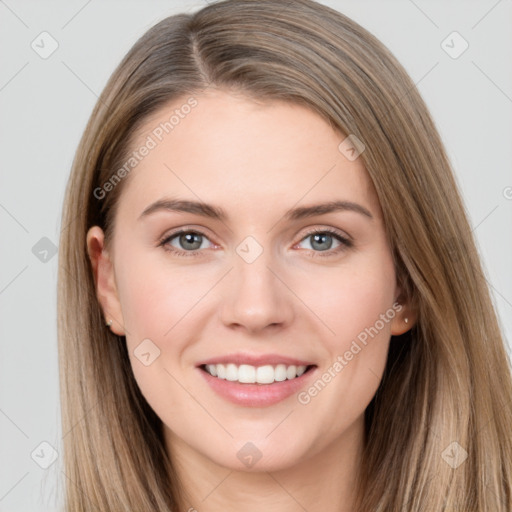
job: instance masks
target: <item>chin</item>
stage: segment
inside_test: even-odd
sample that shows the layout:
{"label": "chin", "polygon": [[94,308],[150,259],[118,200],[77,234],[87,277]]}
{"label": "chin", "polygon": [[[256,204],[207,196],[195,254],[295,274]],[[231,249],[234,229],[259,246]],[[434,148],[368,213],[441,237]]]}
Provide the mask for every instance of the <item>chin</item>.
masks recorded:
{"label": "chin", "polygon": [[306,452],[296,445],[296,439],[290,444],[290,439],[286,442],[277,436],[273,439],[268,438],[257,439],[251,440],[251,435],[241,439],[232,439],[229,445],[222,449],[222,453],[211,453],[209,457],[215,463],[231,470],[249,472],[273,472],[288,469],[303,461],[306,457]]}

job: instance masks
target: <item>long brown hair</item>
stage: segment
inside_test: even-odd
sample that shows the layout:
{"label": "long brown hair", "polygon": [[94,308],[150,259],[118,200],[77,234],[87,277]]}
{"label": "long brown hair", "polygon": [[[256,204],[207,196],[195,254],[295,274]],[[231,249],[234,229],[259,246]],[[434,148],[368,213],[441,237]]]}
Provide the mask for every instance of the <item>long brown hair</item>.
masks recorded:
{"label": "long brown hair", "polygon": [[86,232],[92,225],[99,225],[111,238],[116,204],[128,175],[100,199],[97,192],[121,167],[144,120],[169,101],[200,95],[207,86],[236,91],[261,100],[280,100],[304,105],[314,110],[342,134],[354,135],[366,145],[361,156],[379,197],[399,281],[417,312],[416,326],[402,336],[392,338],[382,383],[365,413],[366,438],[359,484],[360,511],[380,512],[462,511],[505,512],[512,510],[512,382],[509,361],[464,208],[440,137],[421,97],[402,66],[376,38],[344,15],[310,0],[228,0],[210,5],[193,14],[170,16],[153,27],[138,40],[114,72],[96,104],[77,151],[66,193],[59,256],[59,344],[66,512],[109,510],[118,512],[138,510],[177,511],[181,487],[162,440],[162,423],[141,395],[131,370],[125,340],[105,328],[86,248]]}

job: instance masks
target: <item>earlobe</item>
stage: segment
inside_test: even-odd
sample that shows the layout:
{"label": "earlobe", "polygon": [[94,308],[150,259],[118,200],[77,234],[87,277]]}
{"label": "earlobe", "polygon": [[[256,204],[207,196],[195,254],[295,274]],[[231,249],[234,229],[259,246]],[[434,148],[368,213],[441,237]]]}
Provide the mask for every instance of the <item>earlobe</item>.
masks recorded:
{"label": "earlobe", "polygon": [[402,292],[401,293],[399,287],[395,303],[398,306],[395,308],[395,315],[391,323],[391,334],[395,336],[403,334],[410,330],[416,324],[416,313],[411,305],[411,301],[406,298]]}
{"label": "earlobe", "polygon": [[414,326],[415,322],[415,316],[406,306],[402,306],[402,310],[396,314],[391,323],[391,334],[395,336],[403,334],[409,330]]}
{"label": "earlobe", "polygon": [[124,324],[121,307],[118,295],[114,272],[114,267],[109,254],[104,243],[104,234],[102,229],[98,226],[94,226],[89,229],[86,239],[88,254],[91,264],[97,297],[103,311],[105,319],[105,324],[111,331],[120,336],[125,335]]}

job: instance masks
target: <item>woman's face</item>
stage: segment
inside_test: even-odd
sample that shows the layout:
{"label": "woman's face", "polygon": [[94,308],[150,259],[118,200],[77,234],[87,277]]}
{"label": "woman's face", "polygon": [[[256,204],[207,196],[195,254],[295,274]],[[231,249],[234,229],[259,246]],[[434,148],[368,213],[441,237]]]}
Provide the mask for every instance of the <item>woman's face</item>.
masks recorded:
{"label": "woman's face", "polygon": [[[98,294],[107,318],[113,318],[112,331],[125,335],[133,372],[143,395],[164,424],[168,449],[184,450],[224,467],[258,471],[282,469],[346,443],[358,444],[362,432],[364,411],[377,390],[385,365],[390,335],[405,332],[404,309],[397,305],[399,290],[377,198],[362,162],[340,134],[315,113],[301,106],[278,102],[259,104],[243,97],[216,91],[175,102],[148,119],[133,148],[138,162],[125,180],[116,215],[112,246],[101,254],[102,234],[97,226],[88,233],[89,251],[97,263]],[[206,373],[203,364],[210,363],[213,376]]]}

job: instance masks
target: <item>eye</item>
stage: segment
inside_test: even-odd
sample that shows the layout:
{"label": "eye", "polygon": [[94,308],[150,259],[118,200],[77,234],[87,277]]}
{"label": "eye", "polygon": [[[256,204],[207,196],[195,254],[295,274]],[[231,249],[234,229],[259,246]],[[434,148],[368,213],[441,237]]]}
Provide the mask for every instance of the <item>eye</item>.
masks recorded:
{"label": "eye", "polygon": [[[352,241],[338,232],[332,229],[316,229],[309,232],[296,246],[305,241],[310,240],[310,249],[306,248],[311,251],[313,256],[317,256],[326,257],[335,255],[344,250],[353,246]],[[182,230],[165,236],[159,243],[164,249],[180,257],[197,256],[201,255],[201,249],[209,248],[203,244],[209,240],[203,233],[192,230]],[[338,245],[331,251],[333,245],[333,239]]]}
{"label": "eye", "polygon": [[[310,240],[310,248],[313,252],[313,256],[331,256],[337,254],[342,251],[353,246],[353,242],[335,230],[329,229],[316,229],[309,232],[302,240],[299,244],[306,240]],[[339,244],[332,250],[331,249],[333,245],[333,240]],[[327,254],[317,254],[323,252]]]}
{"label": "eye", "polygon": [[209,239],[202,233],[191,230],[181,230],[165,237],[158,244],[168,251],[174,253],[179,256],[198,256],[200,249],[208,248],[202,243]]}

